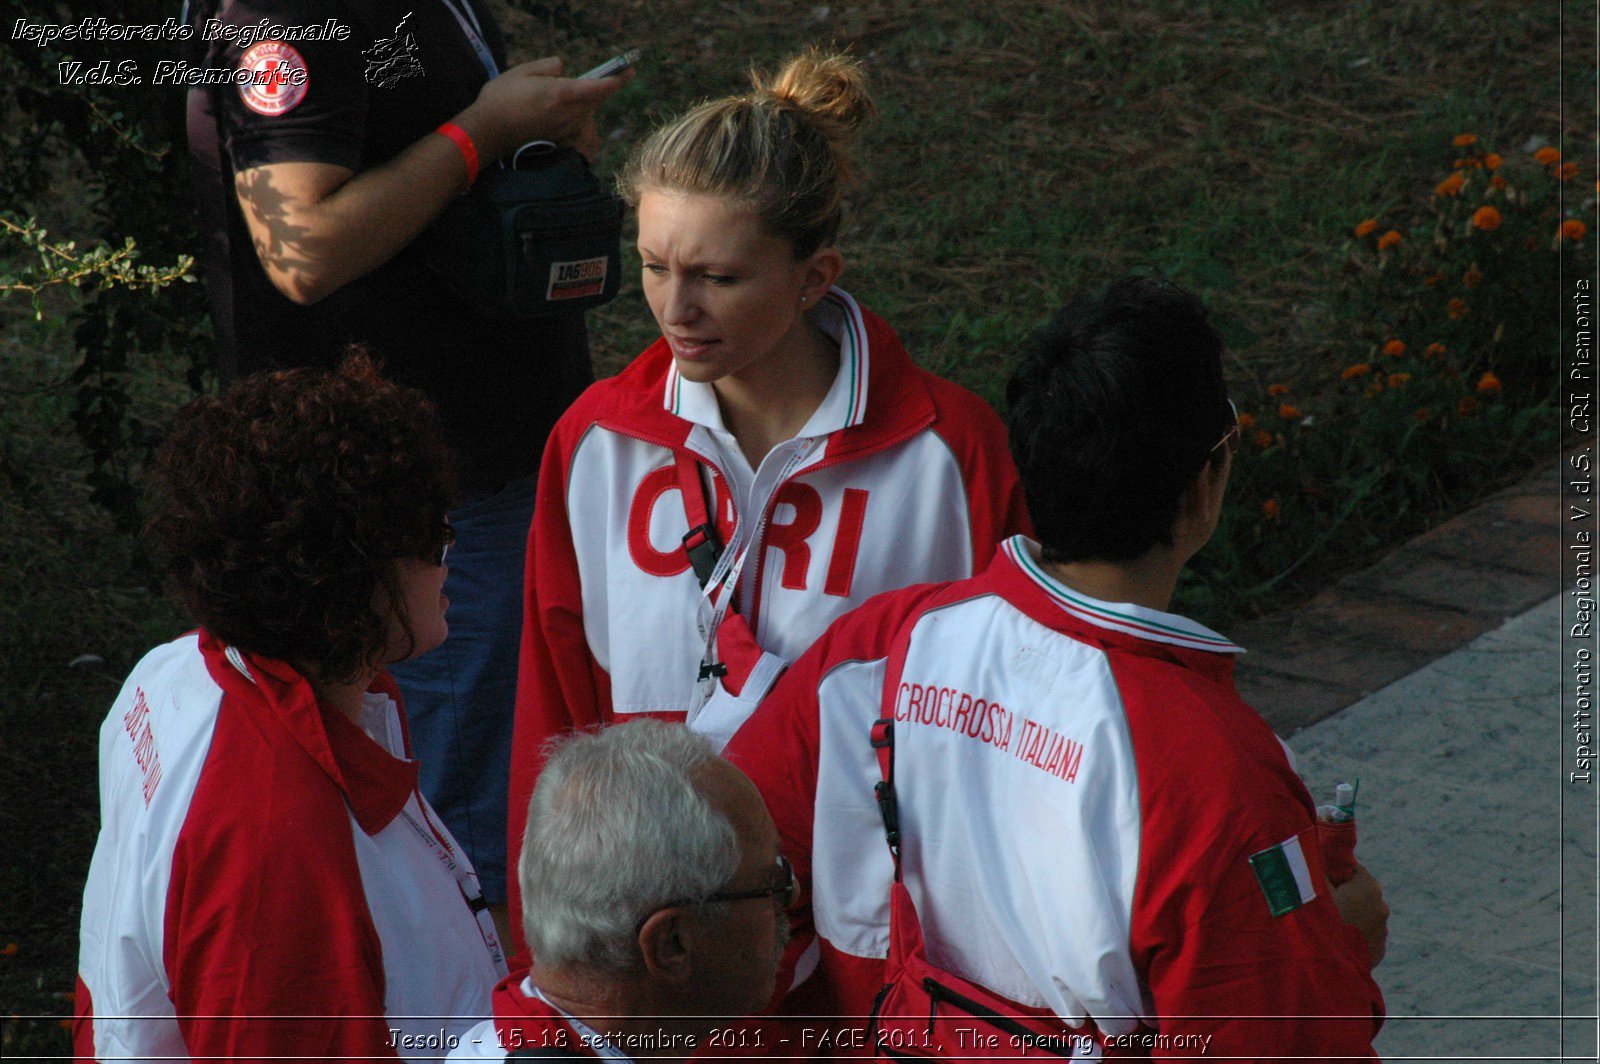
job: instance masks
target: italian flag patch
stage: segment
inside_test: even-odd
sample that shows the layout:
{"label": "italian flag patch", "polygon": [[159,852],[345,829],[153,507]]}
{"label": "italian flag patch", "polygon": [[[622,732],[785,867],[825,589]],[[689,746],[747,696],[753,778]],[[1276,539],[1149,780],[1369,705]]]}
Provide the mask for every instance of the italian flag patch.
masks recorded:
{"label": "italian flag patch", "polygon": [[1272,916],[1276,917],[1284,915],[1307,904],[1316,897],[1313,875],[1299,836],[1292,836],[1287,840],[1250,856],[1248,861],[1265,896]]}

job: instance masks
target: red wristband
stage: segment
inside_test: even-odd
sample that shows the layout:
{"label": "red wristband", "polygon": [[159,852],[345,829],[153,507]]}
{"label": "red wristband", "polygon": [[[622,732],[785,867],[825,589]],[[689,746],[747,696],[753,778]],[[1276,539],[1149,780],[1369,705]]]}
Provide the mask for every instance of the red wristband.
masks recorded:
{"label": "red wristband", "polygon": [[451,140],[457,147],[461,153],[467,169],[467,186],[470,188],[477,178],[479,171],[479,159],[476,147],[470,136],[458,126],[450,122],[444,122],[435,132]]}

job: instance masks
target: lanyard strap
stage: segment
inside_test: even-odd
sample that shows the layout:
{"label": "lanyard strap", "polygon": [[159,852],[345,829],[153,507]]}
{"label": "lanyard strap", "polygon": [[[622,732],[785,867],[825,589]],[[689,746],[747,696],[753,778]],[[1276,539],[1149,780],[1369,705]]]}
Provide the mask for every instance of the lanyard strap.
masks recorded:
{"label": "lanyard strap", "polygon": [[455,18],[486,71],[491,80],[501,73],[484,38],[481,25],[467,0],[442,0]]}
{"label": "lanyard strap", "polygon": [[[690,719],[710,697],[717,679],[725,670],[717,655],[716,640],[718,631],[739,589],[739,583],[749,556],[762,548],[762,536],[771,516],[778,490],[809,458],[822,441],[822,437],[810,437],[796,446],[780,470],[758,512],[753,531],[746,532],[752,526],[746,514],[736,525],[732,541],[722,552],[708,579],[702,583],[697,620],[704,643],[701,663],[697,673],[695,695],[691,705]],[[709,620],[704,619],[707,605],[711,607]]]}
{"label": "lanyard strap", "polygon": [[[439,835],[430,818],[426,828],[406,809],[402,809],[401,815],[455,881],[461,894],[478,925],[485,947],[497,969],[503,970],[505,965],[504,957],[487,903],[477,883],[478,875],[467,871],[455,857],[450,847]],[[427,814],[418,797],[418,802],[425,818]]]}

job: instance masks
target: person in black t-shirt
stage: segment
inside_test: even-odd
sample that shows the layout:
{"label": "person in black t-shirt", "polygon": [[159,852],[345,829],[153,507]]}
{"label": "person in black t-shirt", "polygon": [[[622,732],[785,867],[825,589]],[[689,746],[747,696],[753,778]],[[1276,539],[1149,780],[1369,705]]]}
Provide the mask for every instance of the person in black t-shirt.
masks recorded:
{"label": "person in black t-shirt", "polygon": [[[269,368],[335,365],[350,343],[363,344],[395,381],[421,388],[435,403],[458,461],[463,498],[451,516],[460,538],[450,557],[451,636],[440,649],[399,670],[426,793],[470,853],[490,901],[504,900],[505,800],[525,543],[540,452],[553,421],[593,378],[581,313],[531,321],[489,320],[452,296],[431,270],[415,240],[449,202],[471,185],[477,170],[534,138],[593,152],[599,145],[594,113],[625,79],[562,79],[559,60],[546,59],[505,69],[504,40],[481,0],[195,0],[191,61],[197,68],[251,73],[239,82],[193,87],[188,100],[189,139],[205,227],[204,261],[224,381]],[[334,39],[317,40],[305,29],[332,26]]]}

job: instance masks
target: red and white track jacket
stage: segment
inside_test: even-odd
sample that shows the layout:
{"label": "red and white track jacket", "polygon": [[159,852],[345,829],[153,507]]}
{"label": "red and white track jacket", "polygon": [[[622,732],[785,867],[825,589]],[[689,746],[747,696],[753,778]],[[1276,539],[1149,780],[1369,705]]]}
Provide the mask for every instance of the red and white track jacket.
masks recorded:
{"label": "red and white track jacket", "polygon": [[557,1055],[564,1053],[590,1059],[602,1058],[622,1062],[632,1061],[625,1053],[612,1047],[596,1032],[551,1004],[540,995],[527,975],[519,972],[504,979],[493,991],[493,1017],[470,1029],[449,1052],[448,1060],[505,1060],[512,1051],[528,1051]]}
{"label": "red and white track jacket", "polygon": [[[831,621],[875,594],[914,583],[968,577],[1006,535],[1027,529],[1024,503],[999,418],[976,396],[915,366],[891,328],[836,288],[818,306],[815,321],[839,341],[842,362],[832,388],[799,436],[776,448],[753,472],[724,428],[713,388],[680,378],[664,340],[650,347],[619,376],[593,385],[557,424],[544,455],[530,540],[509,806],[509,853],[518,854],[542,745],[551,736],[641,714],[682,721],[723,742],[753,709],[783,665],[803,652]],[[677,462],[688,455],[710,493],[728,564],[736,561],[737,619],[717,628],[681,542],[689,528]],[[696,680],[711,629],[730,671],[703,707]],[[513,927],[521,926],[516,888],[511,885]]]}
{"label": "red and white track jacket", "polygon": [[[1232,643],[1183,617],[1080,596],[1043,572],[1031,540],[1010,538],[983,576],[883,595],[838,622],[793,667],[724,751],[761,789],[808,894],[825,991],[807,1010],[864,1016],[883,981],[893,869],[873,791],[881,775],[868,730],[886,706],[893,715],[904,878],[921,919],[930,961],[1020,1004],[1048,1009],[1075,1027],[1090,1021],[1107,1036],[1107,1052],[1155,1048],[1158,1056],[1367,1056],[1383,1010],[1360,934],[1340,921],[1316,856],[1314,804],[1270,728],[1234,691]],[[791,943],[791,965],[807,942]]]}
{"label": "red and white track jacket", "polygon": [[418,791],[396,690],[385,673],[368,696],[360,726],[320,706],[308,683],[285,664],[238,652],[201,630],[154,649],[135,667],[100,731],[101,831],[89,872],[82,915],[75,1051],[80,1060],[298,1057],[324,1059],[434,1055],[443,1034],[458,1033],[488,1013],[491,989],[505,970],[488,916],[471,912],[462,890],[475,888],[470,867]]}

